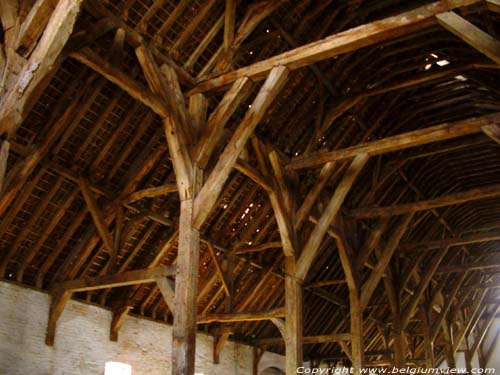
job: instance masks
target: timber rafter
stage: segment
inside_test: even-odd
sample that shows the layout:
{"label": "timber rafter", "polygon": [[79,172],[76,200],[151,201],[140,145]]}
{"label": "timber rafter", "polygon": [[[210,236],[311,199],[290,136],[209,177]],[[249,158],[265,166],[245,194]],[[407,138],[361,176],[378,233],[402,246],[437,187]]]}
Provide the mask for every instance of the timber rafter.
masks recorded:
{"label": "timber rafter", "polygon": [[[467,346],[468,359],[474,352],[487,359],[484,337],[492,322],[482,318],[498,312],[499,269],[498,257],[500,200],[499,147],[500,106],[498,42],[494,31],[500,22],[497,0],[417,1],[412,2],[361,0],[356,2],[260,1],[249,4],[232,0],[191,1],[158,1],[138,7],[139,1],[118,2],[87,0],[37,0],[31,9],[22,2],[0,2],[3,37],[0,58],[0,277],[51,291],[52,300],[46,343],[54,344],[57,321],[71,296],[111,308],[110,339],[116,340],[129,312],[174,324],[173,372],[193,375],[194,334],[201,329],[214,335],[214,361],[218,361],[229,338],[287,355],[288,373],[306,359],[336,361],[355,365],[435,365]],[[263,352],[256,348],[255,362]]]}

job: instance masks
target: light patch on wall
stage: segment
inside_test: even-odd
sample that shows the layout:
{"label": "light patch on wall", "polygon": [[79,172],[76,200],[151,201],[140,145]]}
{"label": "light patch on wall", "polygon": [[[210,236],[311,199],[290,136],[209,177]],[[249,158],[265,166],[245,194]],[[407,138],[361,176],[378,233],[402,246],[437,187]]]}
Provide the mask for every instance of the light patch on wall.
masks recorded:
{"label": "light patch on wall", "polygon": [[105,364],[105,375],[132,375],[132,366],[125,363],[117,362],[110,361]]}

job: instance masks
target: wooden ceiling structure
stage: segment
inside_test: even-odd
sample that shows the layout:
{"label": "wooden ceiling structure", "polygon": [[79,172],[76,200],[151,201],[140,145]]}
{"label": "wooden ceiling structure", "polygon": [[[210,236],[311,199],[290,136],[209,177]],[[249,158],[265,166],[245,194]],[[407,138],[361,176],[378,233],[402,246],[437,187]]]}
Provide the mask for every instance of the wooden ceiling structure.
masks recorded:
{"label": "wooden ceiling structure", "polygon": [[52,300],[46,343],[52,346],[58,318],[71,296],[113,310],[110,338],[114,341],[128,313],[173,324],[172,374],[194,374],[194,336],[199,329],[214,335],[214,362],[229,338],[255,346],[255,363],[264,349],[286,354],[287,374],[292,374],[303,359],[355,366],[434,366],[446,359],[452,366],[454,353],[464,350],[468,361],[477,352],[483,365],[493,353],[482,341],[500,307],[500,113],[499,68],[500,2],[496,0],[323,0],[204,0],[1,0],[0,91],[0,278],[51,292]]}

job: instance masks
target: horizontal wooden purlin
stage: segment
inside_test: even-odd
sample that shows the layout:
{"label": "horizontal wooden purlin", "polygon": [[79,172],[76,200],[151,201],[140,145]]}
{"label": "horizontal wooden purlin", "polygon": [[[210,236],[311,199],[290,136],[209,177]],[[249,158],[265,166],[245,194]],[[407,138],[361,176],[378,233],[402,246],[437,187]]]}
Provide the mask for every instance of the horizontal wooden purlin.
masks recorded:
{"label": "horizontal wooden purlin", "polygon": [[437,249],[447,247],[460,246],[478,243],[494,241],[500,241],[500,231],[495,231],[491,232],[480,233],[468,235],[461,237],[455,237],[447,238],[440,240],[419,242],[415,243],[404,243],[399,246],[399,250],[408,252],[417,251]]}
{"label": "horizontal wooden purlin", "polygon": [[328,162],[349,159],[361,154],[367,154],[371,156],[381,155],[387,153],[406,149],[465,136],[482,132],[482,127],[489,125],[500,123],[500,113],[492,114],[434,126],[401,134],[384,138],[376,141],[363,143],[343,149],[331,151],[315,153],[292,158],[287,167],[293,169],[298,169],[318,167]]}
{"label": "horizontal wooden purlin", "polygon": [[452,1],[440,1],[423,6],[404,13],[356,27],[286,52],[243,68],[227,73],[200,83],[187,94],[190,95],[229,85],[241,77],[250,77],[254,79],[262,79],[275,66],[283,65],[292,70],[309,65],[372,45],[417,31],[436,24],[435,15],[458,8],[478,4],[480,0],[456,0]]}
{"label": "horizontal wooden purlin", "polygon": [[468,291],[480,289],[495,289],[500,288],[500,281],[496,281],[494,282],[488,282],[472,284],[466,285],[461,287],[462,292],[463,291]]}
{"label": "horizontal wooden purlin", "polygon": [[457,265],[449,265],[440,267],[435,274],[440,274],[453,273],[470,271],[487,269],[492,268],[500,268],[500,262],[485,261],[483,262],[469,263]]}
{"label": "horizontal wooden purlin", "polygon": [[208,314],[198,317],[197,324],[205,324],[217,322],[222,323],[240,322],[253,321],[258,321],[267,320],[273,318],[280,318],[285,317],[285,310],[284,306],[279,308],[273,309],[265,311],[255,312],[226,313],[220,313]]}
{"label": "horizontal wooden purlin", "polygon": [[77,292],[111,288],[146,283],[155,282],[155,278],[160,277],[175,276],[176,268],[167,266],[161,266],[150,269],[144,269],[129,271],[112,275],[99,276],[95,277],[89,277],[73,280],[63,282],[54,286],[57,289],[72,292]]}
{"label": "horizontal wooden purlin", "polygon": [[233,251],[234,254],[245,254],[250,253],[259,252],[271,249],[278,249],[282,248],[282,246],[281,242],[268,242],[262,244],[244,248],[238,248]]}
{"label": "horizontal wooden purlin", "polygon": [[326,300],[339,306],[346,307],[348,307],[348,298],[344,299],[332,293],[320,288],[317,288],[312,290],[313,294],[314,294]]}
{"label": "horizontal wooden purlin", "polygon": [[[350,341],[352,336],[348,333],[337,333],[339,334],[325,335],[307,336],[303,337],[303,344],[311,344],[330,343],[342,341]],[[255,340],[254,342],[256,345],[263,346],[284,345],[285,343],[283,337],[276,337],[274,338],[267,338]]]}
{"label": "horizontal wooden purlin", "polygon": [[326,286],[337,285],[342,285],[347,283],[345,279],[341,280],[329,280],[321,281],[310,283],[304,286],[304,288],[308,289],[313,288],[318,288]]}
{"label": "horizontal wooden purlin", "polygon": [[464,203],[471,201],[497,197],[500,196],[500,184],[495,184],[489,186],[471,189],[466,191],[452,194],[436,198],[409,203],[400,204],[391,206],[358,208],[350,211],[349,216],[356,219],[366,219],[380,217],[385,217],[397,215],[400,215],[411,212],[415,212]]}

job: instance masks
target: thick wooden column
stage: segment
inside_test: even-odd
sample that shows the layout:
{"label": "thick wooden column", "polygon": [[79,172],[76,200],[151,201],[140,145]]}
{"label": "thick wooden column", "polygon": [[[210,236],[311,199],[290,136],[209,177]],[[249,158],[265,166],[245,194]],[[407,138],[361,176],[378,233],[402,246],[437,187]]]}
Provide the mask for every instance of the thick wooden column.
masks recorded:
{"label": "thick wooden column", "polygon": [[426,368],[433,368],[435,363],[434,356],[434,341],[432,337],[430,319],[427,309],[423,309],[422,314],[422,318],[424,326],[424,331],[423,329],[424,337],[425,363]]}
{"label": "thick wooden column", "polygon": [[394,351],[394,366],[398,368],[402,368],[406,366],[405,350],[405,346],[404,333],[401,320],[401,315],[399,311],[394,317],[393,324],[393,333],[394,345],[393,343]]}
{"label": "thick wooden column", "polygon": [[296,374],[297,367],[302,366],[303,358],[302,340],[303,338],[303,305],[301,280],[294,277],[296,264],[294,256],[287,256],[285,259],[285,288],[286,310],[285,338],[286,350],[286,374],[291,375]]}
{"label": "thick wooden column", "polygon": [[361,299],[358,291],[353,289],[349,291],[350,309],[350,319],[351,341],[351,346],[352,366],[354,370],[353,374],[361,374],[361,370],[364,366],[364,347],[363,324],[363,310],[361,306]]}
{"label": "thick wooden column", "polygon": [[192,197],[181,201],[181,207],[179,229],[179,238],[177,264],[178,269],[176,277],[174,318],[172,346],[172,374],[187,375],[194,374],[195,356],[196,332],[197,302],[197,281],[199,253],[199,231],[194,228],[193,223],[193,207],[194,199]]}

